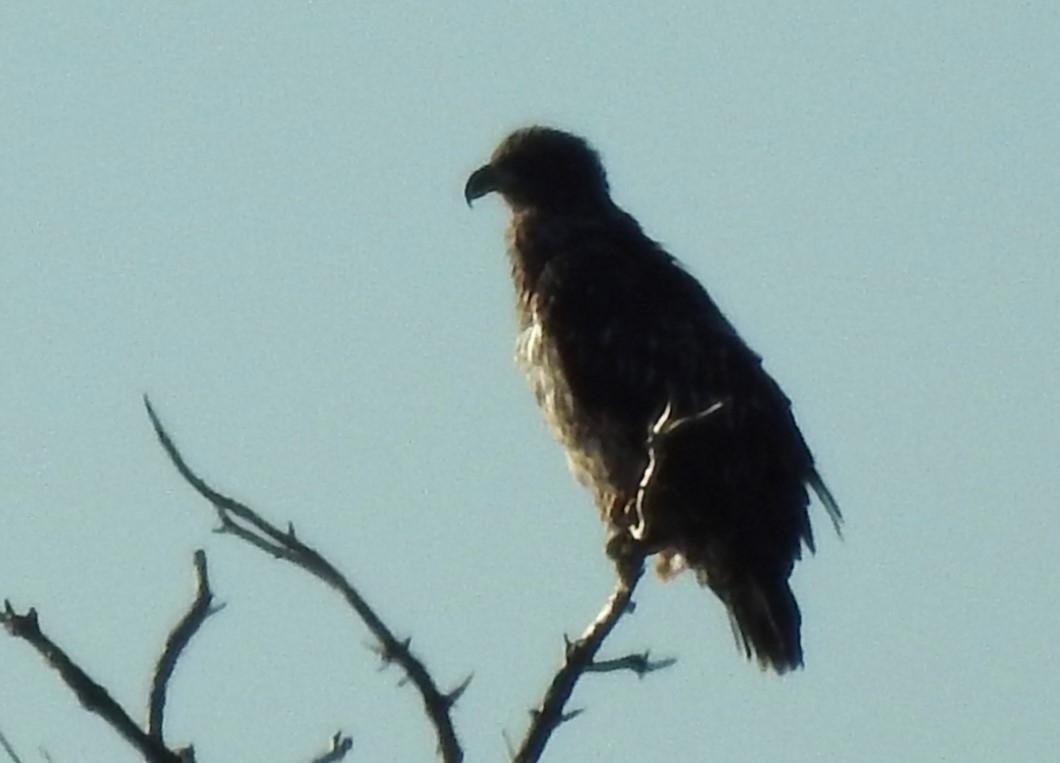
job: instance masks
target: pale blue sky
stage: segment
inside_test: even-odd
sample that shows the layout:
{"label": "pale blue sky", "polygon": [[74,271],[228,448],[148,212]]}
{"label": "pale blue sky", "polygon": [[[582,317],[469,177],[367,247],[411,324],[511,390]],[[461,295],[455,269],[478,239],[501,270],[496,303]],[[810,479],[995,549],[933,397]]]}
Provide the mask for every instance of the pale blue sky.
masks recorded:
{"label": "pale blue sky", "polygon": [[[327,550],[446,684],[476,675],[455,716],[471,760],[504,760],[503,728],[517,738],[560,656],[562,632],[580,632],[612,586],[589,496],[573,484],[510,358],[514,330],[499,202],[463,206],[462,183],[508,129],[539,120],[584,133],[602,150],[617,198],[702,279],[787,390],[824,473],[849,518],[843,543],[815,507],[820,553],[800,564],[794,580],[805,618],[806,670],[778,680],[736,654],[721,606],[690,579],[642,584],[637,614],[623,623],[606,652],[651,648],[680,662],[643,682],[626,675],[588,677],[572,703],[589,711],[556,734],[547,761],[1048,761],[1056,756],[1060,633],[1060,427],[1057,295],[1060,278],[1060,4],[819,2],[799,11],[771,3],[654,3],[622,8],[543,2],[231,2],[221,3],[3,3],[0,12],[0,596],[39,609],[44,628],[141,715],[149,673],[165,634],[190,601],[192,550],[208,549],[217,596],[229,605],[195,640],[172,684],[169,739],[197,744],[200,760],[305,760],[339,726],[356,737],[352,761],[432,760],[433,740],[413,692],[377,669],[363,629],[330,593],[303,576],[211,532],[212,514],[166,464],[140,407],[148,390],[188,456],[209,478]],[[25,644],[0,637],[0,727],[32,761],[42,745],[59,761],[135,761],[135,754],[77,703]]]}

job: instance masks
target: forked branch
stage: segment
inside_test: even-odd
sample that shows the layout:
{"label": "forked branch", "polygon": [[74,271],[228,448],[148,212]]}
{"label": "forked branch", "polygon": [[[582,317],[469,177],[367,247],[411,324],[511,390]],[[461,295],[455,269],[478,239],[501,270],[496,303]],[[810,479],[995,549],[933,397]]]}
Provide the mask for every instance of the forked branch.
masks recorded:
{"label": "forked branch", "polygon": [[168,636],[165,646],[156,666],[149,695],[147,733],[160,744],[164,744],[163,724],[167,693],[169,682],[180,656],[190,641],[208,617],[221,609],[212,606],[213,595],[209,583],[207,563],[205,553],[202,549],[195,551],[194,562],[196,582],[196,597],[189,610]]}
{"label": "forked branch", "polygon": [[531,713],[532,721],[521,743],[512,756],[513,763],[534,763],[539,760],[553,732],[564,722],[578,714],[565,711],[565,706],[581,676],[593,669],[594,659],[604,641],[624,614],[630,610],[634,591],[643,573],[644,556],[633,556],[617,563],[618,581],[614,590],[603,608],[578,640],[566,644],[564,663],[552,680],[539,706]]}
{"label": "forked branch", "polygon": [[628,509],[635,514],[637,521],[609,541],[608,552],[616,562],[617,580],[615,589],[601,611],[578,640],[567,643],[564,662],[549,686],[540,705],[532,713],[532,722],[519,747],[512,752],[513,763],[537,763],[552,734],[562,723],[575,717],[580,711],[566,711],[565,707],[578,681],[585,673],[629,670],[642,677],[648,673],[674,665],[675,659],[652,660],[648,652],[599,661],[595,658],[601,646],[623,615],[631,610],[633,593],[643,574],[645,555],[651,550],[645,548],[644,539],[649,533],[649,507],[658,471],[660,452],[669,437],[684,427],[706,420],[722,408],[725,403],[720,401],[688,417],[675,417],[672,404],[667,404],[649,429],[646,440],[648,457],[634,498]]}
{"label": "forked branch", "polygon": [[451,718],[451,708],[466,686],[466,682],[450,692],[442,692],[422,661],[410,652],[407,640],[398,639],[354,586],[323,555],[297,538],[292,525],[282,531],[246,505],[217,491],[190,468],[145,395],[144,403],[159,441],[179,473],[194,489],[214,506],[221,524],[220,531],[232,534],[266,553],[296,565],[337,591],[366,625],[377,641],[377,649],[384,661],[398,664],[421,696],[425,711],[436,732],[439,753],[444,763],[459,763],[464,757]]}
{"label": "forked branch", "polygon": [[110,695],[104,687],[95,681],[41,630],[36,612],[33,608],[21,615],[16,613],[10,602],[5,601],[0,621],[11,635],[24,640],[37,650],[49,666],[56,670],[67,685],[75,693],[83,707],[101,717],[150,763],[182,763],[181,757],[168,749],[158,740],[149,735],[135,723],[129,715]]}
{"label": "forked branch", "polygon": [[[195,553],[194,562],[197,585],[196,599],[186,614],[170,633],[153,675],[148,705],[148,722],[146,731],[139,727],[103,686],[91,679],[85,671],[41,631],[36,611],[32,608],[24,615],[18,615],[6,600],[0,621],[11,634],[30,643],[60,675],[69,688],[74,691],[85,708],[101,716],[150,763],[171,763],[193,760],[193,748],[171,751],[165,744],[162,731],[167,688],[181,654],[208,616],[218,610],[211,607],[212,595],[209,587],[206,555],[200,550]],[[13,759],[18,759],[1,736],[0,741]]]}

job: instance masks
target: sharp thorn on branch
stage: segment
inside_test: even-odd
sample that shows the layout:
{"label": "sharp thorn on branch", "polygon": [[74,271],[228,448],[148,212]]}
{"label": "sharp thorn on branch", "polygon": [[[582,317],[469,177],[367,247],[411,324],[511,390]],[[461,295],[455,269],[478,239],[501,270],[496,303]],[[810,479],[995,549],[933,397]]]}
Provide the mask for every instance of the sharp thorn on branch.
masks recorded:
{"label": "sharp thorn on branch", "polygon": [[559,723],[562,724],[567,723],[580,715],[586,710],[583,708],[579,708],[573,710],[564,712],[559,719]]}
{"label": "sharp thorn on branch", "polygon": [[471,683],[474,674],[472,673],[467,676],[459,685],[444,695],[445,701],[450,708],[461,698]]}
{"label": "sharp thorn on branch", "polygon": [[371,647],[379,656],[382,662],[384,667],[389,665],[403,656],[410,654],[411,636],[401,640],[396,640],[391,643],[387,642],[380,642]]}
{"label": "sharp thorn on branch", "polygon": [[565,633],[563,637],[564,641],[564,658],[565,662],[569,662],[582,640],[573,640]]}

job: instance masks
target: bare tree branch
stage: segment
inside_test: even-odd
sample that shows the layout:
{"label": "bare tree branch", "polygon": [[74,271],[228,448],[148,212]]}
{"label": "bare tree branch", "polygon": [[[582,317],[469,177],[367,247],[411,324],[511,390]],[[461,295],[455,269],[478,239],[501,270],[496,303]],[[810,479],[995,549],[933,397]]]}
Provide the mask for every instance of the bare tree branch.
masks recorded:
{"label": "bare tree branch", "polygon": [[617,562],[618,581],[616,587],[603,608],[579,639],[566,645],[564,663],[551,682],[540,705],[532,713],[532,722],[522,742],[512,757],[513,763],[534,763],[539,760],[552,734],[562,724],[582,711],[565,712],[564,708],[581,676],[591,668],[595,656],[604,641],[624,614],[630,610],[633,592],[643,574],[644,557],[639,554]]}
{"label": "bare tree branch", "polygon": [[106,721],[150,763],[182,763],[180,758],[142,730],[100,684],[95,682],[54,643],[40,629],[36,611],[32,608],[24,615],[16,614],[10,602],[5,600],[0,622],[10,634],[27,642],[37,650],[49,665],[59,673],[61,678],[74,692],[84,708],[98,715]]}
{"label": "bare tree branch", "polygon": [[399,640],[348,580],[318,552],[298,539],[292,526],[283,532],[262,518],[248,506],[215,490],[189,467],[152,407],[146,395],[144,403],[159,441],[179,473],[194,489],[214,506],[221,523],[221,531],[231,533],[263,551],[300,567],[338,592],[362,620],[378,642],[378,650],[384,661],[399,664],[421,696],[425,711],[436,732],[439,754],[445,763],[460,763],[463,759],[463,752],[455,732],[450,713],[453,703],[462,691],[461,686],[449,693],[441,691],[421,660],[410,652],[407,641]]}
{"label": "bare tree branch", "polygon": [[11,759],[15,763],[22,763],[22,759],[18,755],[12,746],[3,734],[4,733],[0,732],[0,745]]}
{"label": "bare tree branch", "polygon": [[191,639],[209,616],[219,610],[211,607],[213,596],[209,583],[206,555],[203,550],[197,550],[194,555],[194,563],[196,579],[196,597],[190,609],[170,633],[153,675],[149,698],[147,732],[150,737],[164,745],[163,724],[168,684],[181,654]]}
{"label": "bare tree branch", "polygon": [[705,409],[686,417],[675,417],[672,404],[668,402],[649,429],[646,441],[648,457],[635,495],[626,510],[634,513],[638,521],[615,534],[607,544],[608,555],[615,561],[618,580],[615,589],[601,611],[578,640],[566,643],[564,663],[551,682],[539,707],[532,712],[532,721],[520,746],[511,756],[513,763],[537,763],[555,729],[580,714],[583,710],[565,711],[565,706],[581,676],[588,672],[611,672],[630,669],[642,678],[646,673],[671,666],[676,660],[668,659],[652,661],[648,652],[609,660],[596,661],[595,656],[622,616],[632,610],[632,595],[642,576],[645,558],[652,550],[643,540],[649,535],[648,507],[653,498],[653,489],[658,469],[660,449],[674,433],[687,426],[708,419],[724,407],[726,401],[718,401]]}

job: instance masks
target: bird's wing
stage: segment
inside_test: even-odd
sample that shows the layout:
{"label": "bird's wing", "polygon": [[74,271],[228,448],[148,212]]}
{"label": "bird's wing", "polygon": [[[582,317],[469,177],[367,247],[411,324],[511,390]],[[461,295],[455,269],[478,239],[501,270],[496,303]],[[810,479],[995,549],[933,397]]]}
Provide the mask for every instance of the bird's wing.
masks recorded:
{"label": "bird's wing", "polygon": [[691,415],[725,397],[771,394],[764,382],[759,358],[743,343],[702,287],[660,250],[625,251],[604,241],[574,256],[553,258],[542,276],[537,307],[542,323],[554,346],[572,393],[587,406],[621,414],[640,427],[654,420],[668,403],[677,415]]}

